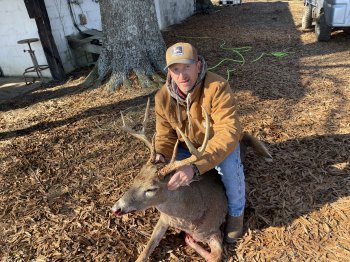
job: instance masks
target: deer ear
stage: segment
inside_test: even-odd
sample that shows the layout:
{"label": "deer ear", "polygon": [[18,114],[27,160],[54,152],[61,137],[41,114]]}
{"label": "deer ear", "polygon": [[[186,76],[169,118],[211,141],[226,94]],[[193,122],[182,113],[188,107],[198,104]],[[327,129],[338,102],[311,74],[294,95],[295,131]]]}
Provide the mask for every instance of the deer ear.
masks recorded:
{"label": "deer ear", "polygon": [[157,176],[159,180],[160,181],[164,181],[166,176],[168,176],[166,175],[168,174],[163,172],[163,168],[161,168],[161,169],[157,171]]}
{"label": "deer ear", "polygon": [[166,187],[167,188],[168,181],[169,181],[171,176],[169,176],[165,175],[165,176],[158,173],[158,180],[162,187]]}

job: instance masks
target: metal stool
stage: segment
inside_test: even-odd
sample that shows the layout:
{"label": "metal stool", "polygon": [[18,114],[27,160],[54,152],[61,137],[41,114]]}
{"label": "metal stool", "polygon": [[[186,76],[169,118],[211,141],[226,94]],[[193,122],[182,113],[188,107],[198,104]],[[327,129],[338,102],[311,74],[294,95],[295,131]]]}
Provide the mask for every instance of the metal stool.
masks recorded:
{"label": "metal stool", "polygon": [[29,50],[24,50],[24,52],[29,52],[31,58],[34,66],[26,68],[23,74],[26,85],[28,85],[35,82],[35,77],[31,77],[34,79],[31,81],[27,81],[28,76],[26,76],[27,73],[36,72],[37,76],[40,80],[41,82],[43,79],[43,75],[42,77],[41,71],[42,71],[49,68],[49,66],[47,65],[39,65],[36,58],[34,50],[32,50],[30,43],[39,41],[39,39],[37,38],[29,38],[31,39],[26,39],[20,40],[16,43],[21,44],[28,44],[29,48]]}

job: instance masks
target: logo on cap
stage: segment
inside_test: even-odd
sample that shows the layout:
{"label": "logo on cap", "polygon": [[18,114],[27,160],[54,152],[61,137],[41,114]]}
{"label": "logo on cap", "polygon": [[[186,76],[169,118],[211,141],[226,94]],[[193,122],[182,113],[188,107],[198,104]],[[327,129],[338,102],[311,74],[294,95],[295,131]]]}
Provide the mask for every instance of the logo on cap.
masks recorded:
{"label": "logo on cap", "polygon": [[177,46],[173,48],[172,53],[173,56],[179,56],[183,55],[183,47],[181,46]]}

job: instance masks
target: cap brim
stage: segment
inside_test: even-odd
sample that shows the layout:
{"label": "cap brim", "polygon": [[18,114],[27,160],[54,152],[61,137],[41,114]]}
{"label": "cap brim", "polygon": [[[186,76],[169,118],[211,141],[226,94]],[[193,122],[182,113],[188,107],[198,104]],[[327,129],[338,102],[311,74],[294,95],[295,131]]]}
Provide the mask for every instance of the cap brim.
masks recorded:
{"label": "cap brim", "polygon": [[180,60],[173,61],[164,68],[164,70],[169,69],[167,68],[171,66],[171,65],[180,63],[181,64],[195,64],[196,62],[195,60],[189,59],[178,59]]}

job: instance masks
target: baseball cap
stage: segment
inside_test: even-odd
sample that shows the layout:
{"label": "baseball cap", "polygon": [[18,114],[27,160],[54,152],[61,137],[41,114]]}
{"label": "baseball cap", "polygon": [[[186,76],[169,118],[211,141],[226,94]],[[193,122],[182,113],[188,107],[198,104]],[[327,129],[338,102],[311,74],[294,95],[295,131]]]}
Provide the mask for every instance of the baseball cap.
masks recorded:
{"label": "baseball cap", "polygon": [[197,60],[198,62],[198,56],[197,51],[191,44],[187,43],[180,42],[173,45],[168,48],[166,52],[166,65],[165,69],[166,69],[170,66],[177,63],[188,64],[194,64]]}

